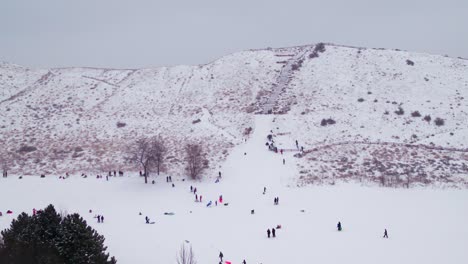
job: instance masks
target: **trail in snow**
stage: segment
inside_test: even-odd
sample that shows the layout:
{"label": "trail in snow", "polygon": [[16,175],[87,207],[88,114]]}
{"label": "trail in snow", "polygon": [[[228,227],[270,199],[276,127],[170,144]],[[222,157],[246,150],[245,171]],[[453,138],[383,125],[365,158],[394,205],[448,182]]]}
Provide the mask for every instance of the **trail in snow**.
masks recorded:
{"label": "trail in snow", "polygon": [[263,103],[263,114],[270,114],[274,112],[275,108],[280,100],[279,100],[282,93],[287,89],[290,82],[293,76],[294,72],[293,65],[296,65],[301,59],[304,60],[306,55],[311,51],[313,46],[309,46],[311,47],[306,47],[296,52],[292,57],[287,60],[285,65],[281,69],[281,70],[273,87],[271,94],[269,94],[265,103]]}

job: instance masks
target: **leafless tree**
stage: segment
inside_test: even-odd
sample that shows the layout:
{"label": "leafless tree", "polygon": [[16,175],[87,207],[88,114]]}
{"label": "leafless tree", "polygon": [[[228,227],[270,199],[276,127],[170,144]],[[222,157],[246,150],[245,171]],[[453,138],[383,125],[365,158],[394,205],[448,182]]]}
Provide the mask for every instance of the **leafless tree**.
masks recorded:
{"label": "leafless tree", "polygon": [[157,172],[158,176],[159,175],[163,165],[165,154],[166,156],[167,148],[165,147],[164,140],[160,137],[158,137],[151,140],[151,151],[154,155],[154,164],[156,168]]}
{"label": "leafless tree", "polygon": [[195,264],[197,263],[191,246],[188,248],[187,247],[185,244],[182,244],[181,248],[176,257],[177,264]]}
{"label": "leafless tree", "polygon": [[143,175],[145,179],[145,184],[147,184],[147,179],[151,171],[152,167],[154,163],[154,156],[152,152],[152,147],[151,140],[147,138],[141,138],[136,141],[129,149],[129,161],[135,163],[142,167],[143,171]]}
{"label": "leafless tree", "polygon": [[199,143],[190,143],[185,146],[186,155],[186,159],[187,165],[186,169],[192,179],[194,179],[198,178],[203,170],[207,165],[207,160],[205,160],[205,156],[203,152],[202,145]]}
{"label": "leafless tree", "polygon": [[6,178],[7,172],[11,164],[11,159],[10,161],[9,157],[13,158],[13,155],[7,151],[3,152],[0,152],[0,169],[2,172],[2,176]]}

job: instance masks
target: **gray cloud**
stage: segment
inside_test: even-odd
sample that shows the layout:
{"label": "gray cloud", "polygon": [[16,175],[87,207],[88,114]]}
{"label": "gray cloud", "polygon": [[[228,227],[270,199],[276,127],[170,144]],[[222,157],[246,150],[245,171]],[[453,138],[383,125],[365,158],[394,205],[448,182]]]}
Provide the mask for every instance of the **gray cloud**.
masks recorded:
{"label": "gray cloud", "polygon": [[339,44],[369,47],[400,48],[412,51],[468,57],[468,1],[460,0],[394,0],[390,1],[372,0],[331,0],[323,1],[308,0],[269,1],[257,0],[186,0],[151,1],[147,0],[83,0],[75,1],[53,0],[17,0],[0,3],[0,60],[36,67],[86,66],[128,68],[184,64],[198,64],[205,63],[232,52],[254,48],[293,46],[321,42],[331,42]]}

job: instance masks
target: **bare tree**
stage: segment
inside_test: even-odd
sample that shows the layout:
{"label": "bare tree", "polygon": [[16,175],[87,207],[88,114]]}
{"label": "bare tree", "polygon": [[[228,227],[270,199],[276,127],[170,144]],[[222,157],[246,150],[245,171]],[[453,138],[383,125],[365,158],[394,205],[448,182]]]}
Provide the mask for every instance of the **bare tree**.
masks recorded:
{"label": "bare tree", "polygon": [[186,155],[186,159],[187,165],[186,169],[192,179],[197,179],[203,170],[207,165],[207,160],[205,160],[205,157],[200,143],[190,143],[185,146]]}
{"label": "bare tree", "polygon": [[181,248],[179,252],[176,257],[177,264],[197,264],[191,245],[188,249],[185,244],[182,244]]}
{"label": "bare tree", "polygon": [[164,141],[161,137],[157,137],[152,140],[151,145],[152,145],[151,150],[154,155],[154,164],[156,168],[157,172],[158,176],[159,175],[163,165],[165,154],[166,156],[167,149],[165,146]]}
{"label": "bare tree", "polygon": [[132,162],[137,164],[142,167],[143,171],[143,175],[145,179],[145,184],[147,184],[147,179],[151,171],[152,167],[154,163],[154,156],[152,152],[152,147],[151,140],[147,138],[141,138],[136,141],[129,149],[129,153],[130,155],[129,160]]}
{"label": "bare tree", "polygon": [[14,155],[13,155],[7,151],[0,153],[0,170],[2,171],[2,175],[3,177],[7,177],[8,170],[12,161],[8,158],[11,157],[12,159]]}

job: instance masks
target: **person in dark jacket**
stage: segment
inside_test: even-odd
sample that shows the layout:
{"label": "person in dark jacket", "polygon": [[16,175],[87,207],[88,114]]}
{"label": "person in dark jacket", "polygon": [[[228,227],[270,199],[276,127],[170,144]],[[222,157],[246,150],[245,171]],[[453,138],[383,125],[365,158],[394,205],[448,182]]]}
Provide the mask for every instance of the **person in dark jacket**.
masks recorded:
{"label": "person in dark jacket", "polygon": [[220,250],[219,256],[221,263],[223,260],[223,254]]}
{"label": "person in dark jacket", "polygon": [[275,237],[277,236],[275,234],[276,232],[275,228],[272,228],[272,236]]}
{"label": "person in dark jacket", "polygon": [[342,230],[341,223],[342,222],[338,222],[337,227],[338,231],[341,231]]}
{"label": "person in dark jacket", "polygon": [[388,236],[387,229],[384,230],[384,234],[383,238],[388,238]]}
{"label": "person in dark jacket", "polygon": [[271,229],[267,229],[267,235],[269,239],[270,237],[271,231],[269,230]]}

